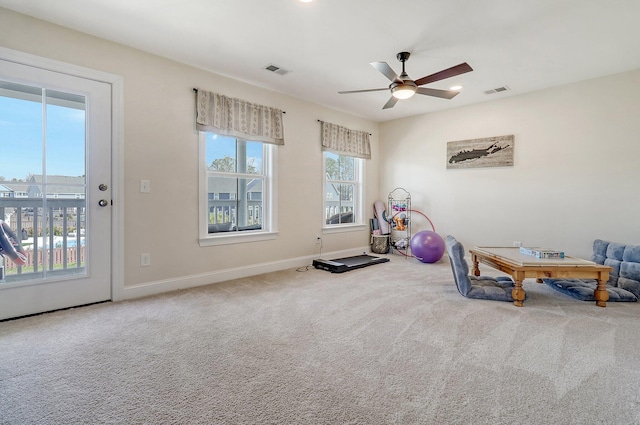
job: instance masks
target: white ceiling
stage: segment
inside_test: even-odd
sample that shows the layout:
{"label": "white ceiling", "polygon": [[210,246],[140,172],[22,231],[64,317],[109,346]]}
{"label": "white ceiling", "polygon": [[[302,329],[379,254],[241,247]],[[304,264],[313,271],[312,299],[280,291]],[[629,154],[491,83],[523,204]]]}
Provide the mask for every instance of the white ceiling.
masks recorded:
{"label": "white ceiling", "polygon": [[[377,121],[382,121],[480,102],[640,68],[640,0],[315,0],[311,3],[302,3],[297,0],[81,0],[0,0],[0,6],[48,21],[279,92]],[[413,80],[466,61],[474,68],[472,72],[431,84],[426,87],[446,89],[457,83],[464,86],[460,95],[450,100],[417,95],[386,110],[381,109],[391,95],[387,92],[341,94],[337,91],[387,87],[390,82],[368,63],[385,60],[399,75],[402,65],[395,59],[399,51],[412,52],[405,69]],[[284,76],[263,70],[270,63],[291,71]],[[510,91],[488,95],[484,91],[507,85]]]}

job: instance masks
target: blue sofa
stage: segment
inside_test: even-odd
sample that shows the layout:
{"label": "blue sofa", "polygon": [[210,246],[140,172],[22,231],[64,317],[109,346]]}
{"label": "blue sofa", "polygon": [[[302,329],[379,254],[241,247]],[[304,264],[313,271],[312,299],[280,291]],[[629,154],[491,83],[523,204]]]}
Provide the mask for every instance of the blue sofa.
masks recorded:
{"label": "blue sofa", "polygon": [[[609,302],[636,302],[640,297],[640,245],[627,245],[596,239],[593,244],[593,254],[591,260],[597,263],[612,267],[607,285],[607,291],[609,295]],[[543,279],[544,283],[561,292],[578,299],[585,301],[594,301],[594,291],[597,285],[597,281],[590,279]]]}

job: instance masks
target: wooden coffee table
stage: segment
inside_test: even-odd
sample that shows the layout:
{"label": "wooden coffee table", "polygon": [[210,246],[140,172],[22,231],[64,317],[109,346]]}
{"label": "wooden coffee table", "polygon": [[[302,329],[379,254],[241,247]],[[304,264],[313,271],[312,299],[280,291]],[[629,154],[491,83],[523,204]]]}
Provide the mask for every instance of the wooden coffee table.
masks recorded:
{"label": "wooden coffee table", "polygon": [[521,285],[525,278],[535,278],[539,283],[544,278],[575,278],[596,279],[598,283],[594,293],[597,306],[606,307],[606,302],[609,297],[606,287],[611,267],[598,264],[594,262],[567,256],[561,259],[540,259],[520,253],[519,248],[505,247],[476,247],[470,250],[473,264],[473,272],[474,276],[480,276],[479,263],[481,263],[511,275],[514,281],[514,286],[512,293],[514,300],[514,305],[521,307],[525,298],[525,292]]}

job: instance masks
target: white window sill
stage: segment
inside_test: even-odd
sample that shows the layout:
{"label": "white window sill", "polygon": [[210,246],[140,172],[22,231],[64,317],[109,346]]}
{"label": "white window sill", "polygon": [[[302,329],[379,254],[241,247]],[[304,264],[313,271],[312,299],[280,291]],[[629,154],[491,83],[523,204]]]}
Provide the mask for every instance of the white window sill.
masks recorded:
{"label": "white window sill", "polygon": [[199,238],[199,246],[213,246],[246,243],[270,240],[274,240],[277,238],[278,232],[257,232],[236,234],[239,232],[234,232],[231,234],[215,234],[215,236],[207,236]]}
{"label": "white window sill", "polygon": [[328,234],[348,232],[361,231],[367,228],[369,226],[362,224],[346,224],[342,225],[336,225],[329,227],[325,227],[321,230],[323,234]]}

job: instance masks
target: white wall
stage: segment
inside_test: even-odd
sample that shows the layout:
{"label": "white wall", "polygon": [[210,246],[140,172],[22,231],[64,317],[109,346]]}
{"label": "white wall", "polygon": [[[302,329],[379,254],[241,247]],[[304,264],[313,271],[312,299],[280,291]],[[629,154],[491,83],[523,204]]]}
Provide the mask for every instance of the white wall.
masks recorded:
{"label": "white wall", "polygon": [[[466,245],[511,245],[512,241],[564,250],[574,255],[589,257],[594,237],[640,244],[640,230],[634,221],[640,214],[638,187],[640,149],[640,70],[595,80],[445,111],[378,124],[70,30],[0,9],[0,44],[5,47],[122,76],[124,80],[124,139],[125,198],[124,281],[129,297],[222,280],[236,276],[305,263],[315,252],[314,236],[320,232],[322,217],[322,170],[318,119],[372,133],[373,160],[367,162],[365,208],[378,199],[386,200],[388,191],[399,186],[411,191],[413,207],[429,215],[441,235],[454,234]],[[193,129],[194,86],[286,110],[286,145],[279,152],[279,239],[233,246],[200,247],[198,243],[197,134]],[[515,134],[515,166],[509,168],[446,170],[446,142],[507,134]],[[354,251],[368,244],[368,228],[353,232],[324,235],[324,252]],[[151,179],[153,193],[146,195],[138,192],[139,179]],[[152,267],[139,267],[139,253],[151,252]],[[413,231],[429,228],[426,221],[414,215]]]}
{"label": "white wall", "polygon": [[[413,208],[425,212],[432,220],[439,235],[455,235],[467,248],[477,245],[510,247],[515,240],[527,245],[561,249],[572,255],[589,258],[593,240],[599,238],[625,243],[640,244],[640,190],[640,70],[450,110],[381,123],[381,194],[399,185],[411,192]],[[446,170],[446,142],[515,134],[514,167]],[[414,215],[414,228],[429,229],[428,223]]]}
{"label": "white wall", "polygon": [[[315,235],[322,233],[322,160],[318,119],[372,133],[372,160],[367,162],[365,205],[371,205],[378,195],[378,124],[175,62],[5,10],[0,8],[0,44],[4,47],[122,76],[124,80],[124,202],[124,246],[116,249],[125,253],[124,276],[125,296],[133,296],[207,283],[258,272],[307,264],[316,252]],[[279,148],[278,183],[279,236],[278,240],[201,248],[198,243],[198,136],[194,128],[194,86],[285,110],[285,146]],[[368,225],[356,231],[323,235],[324,252],[360,251],[369,241]],[[139,193],[139,179],[150,179],[152,192],[148,195]],[[152,267],[140,268],[139,255],[144,252],[151,253]]]}

